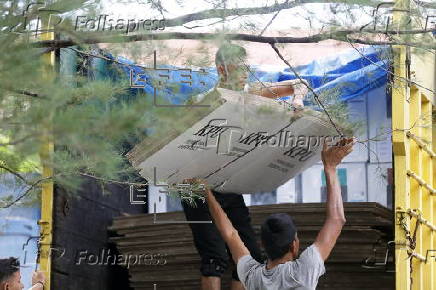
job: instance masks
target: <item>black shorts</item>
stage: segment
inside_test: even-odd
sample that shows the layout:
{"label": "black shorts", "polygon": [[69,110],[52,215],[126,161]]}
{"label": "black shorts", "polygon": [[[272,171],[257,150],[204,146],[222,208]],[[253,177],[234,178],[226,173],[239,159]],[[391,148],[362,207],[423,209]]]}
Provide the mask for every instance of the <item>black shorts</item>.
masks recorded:
{"label": "black shorts", "polygon": [[[222,238],[214,223],[190,223],[195,245],[201,258],[201,266],[200,270],[203,276],[214,276],[221,277],[228,267],[229,263],[233,266],[232,277],[235,280],[239,280],[234,262],[231,258],[230,251]],[[245,203],[242,195],[230,193],[220,193],[212,191],[217,200],[229,218],[253,258],[262,263],[261,251],[256,240],[255,234],[250,222],[249,211]],[[183,201],[182,203],[187,221],[208,221],[212,220],[206,202],[197,201],[195,207]]]}

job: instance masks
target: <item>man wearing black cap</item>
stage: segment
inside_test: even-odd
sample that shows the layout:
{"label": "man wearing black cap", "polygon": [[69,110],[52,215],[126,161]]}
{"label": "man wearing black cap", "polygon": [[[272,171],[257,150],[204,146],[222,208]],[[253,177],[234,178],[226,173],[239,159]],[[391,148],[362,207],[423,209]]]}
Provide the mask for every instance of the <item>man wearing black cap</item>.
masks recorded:
{"label": "man wearing black cap", "polygon": [[[229,247],[232,257],[237,265],[237,272],[240,280],[247,290],[283,290],[287,289],[310,290],[315,289],[318,282],[318,278],[325,273],[324,263],[333,248],[345,222],[345,218],[340,186],[336,173],[336,166],[350,153],[355,142],[354,138],[344,138],[335,146],[328,146],[325,142],[322,152],[322,159],[326,176],[327,188],[326,220],[314,243],[298,255],[299,249],[299,241],[296,228],[290,216],[282,213],[274,214],[268,217],[261,227],[261,239],[268,259],[263,265],[253,258],[240,236],[210,190],[206,189],[206,197],[211,215],[223,239]],[[198,182],[190,178],[189,182]],[[199,182],[205,183],[204,179]]]}

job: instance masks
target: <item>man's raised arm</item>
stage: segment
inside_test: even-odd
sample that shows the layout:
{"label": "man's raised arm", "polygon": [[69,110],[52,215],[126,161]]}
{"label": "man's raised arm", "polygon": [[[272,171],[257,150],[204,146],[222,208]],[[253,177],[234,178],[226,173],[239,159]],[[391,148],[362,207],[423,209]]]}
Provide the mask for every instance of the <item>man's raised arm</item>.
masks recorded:
{"label": "man's raised arm", "polygon": [[322,152],[322,158],[326,180],[327,188],[326,220],[314,243],[320,253],[323,260],[326,260],[334,246],[339,235],[346,220],[344,213],[343,204],[340,185],[337,177],[336,170],[337,165],[342,161],[342,159],[352,151],[355,142],[354,138],[349,138],[343,139],[337,145],[329,147],[325,142]]}
{"label": "man's raised arm", "polygon": [[231,222],[219,203],[217,201],[215,197],[209,188],[208,188],[205,180],[197,179],[188,179],[186,180],[189,184],[195,182],[204,184],[206,193],[206,199],[209,209],[211,215],[216,226],[220,232],[221,236],[228,246],[231,252],[232,257],[235,263],[237,264],[240,258],[246,255],[250,255],[250,253],[241,239],[237,230],[233,226]]}

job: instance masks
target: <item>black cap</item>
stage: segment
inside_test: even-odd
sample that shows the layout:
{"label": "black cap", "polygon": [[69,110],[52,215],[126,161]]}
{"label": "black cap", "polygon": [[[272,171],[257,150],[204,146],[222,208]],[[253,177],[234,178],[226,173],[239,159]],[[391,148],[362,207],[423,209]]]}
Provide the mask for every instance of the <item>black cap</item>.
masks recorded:
{"label": "black cap", "polygon": [[265,249],[269,258],[274,259],[280,258],[288,252],[290,244],[295,240],[297,229],[292,219],[288,214],[283,213],[271,214],[267,219],[266,219],[261,227],[261,238]]}

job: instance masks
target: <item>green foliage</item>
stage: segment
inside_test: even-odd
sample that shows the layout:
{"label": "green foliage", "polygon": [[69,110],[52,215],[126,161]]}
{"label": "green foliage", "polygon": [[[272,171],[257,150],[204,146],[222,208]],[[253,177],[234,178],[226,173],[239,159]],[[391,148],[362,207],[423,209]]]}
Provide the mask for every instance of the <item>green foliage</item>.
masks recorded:
{"label": "green foliage", "polygon": [[[348,86],[352,86],[352,83],[342,83],[342,84],[334,88],[322,91],[319,96],[321,101],[324,105],[328,113],[335,123],[342,129],[342,133],[347,136],[356,136],[362,134],[362,130],[364,129],[365,120],[349,120],[350,113],[349,109],[346,104],[340,100],[340,92],[343,87]],[[323,111],[326,119],[328,118]]]}
{"label": "green foliage", "polygon": [[185,202],[189,204],[190,206],[195,207],[197,206],[197,203],[199,199],[201,202],[205,202],[205,192],[204,185],[199,183],[194,183],[192,184],[185,184],[188,186],[169,186],[168,190],[168,194],[170,197],[177,198],[181,200],[181,202]]}
{"label": "green foliage", "polygon": [[[0,173],[8,173],[2,175],[2,184],[8,184],[20,192],[33,185],[36,181],[41,179],[41,164],[38,157],[41,150],[49,138],[54,141],[55,151],[46,164],[54,169],[54,183],[70,191],[75,189],[80,185],[82,173],[105,179],[121,180],[125,181],[136,180],[134,170],[127,163],[123,156],[130,141],[144,137],[145,130],[148,125],[144,116],[144,109],[152,104],[144,100],[151,98],[135,98],[128,100],[121,98],[126,94],[127,84],[122,82],[113,82],[108,79],[91,80],[80,67],[90,67],[83,55],[78,58],[79,69],[67,78],[63,75],[59,76],[56,72],[57,68],[53,68],[47,65],[47,58],[43,57],[40,49],[33,48],[30,43],[36,40],[31,32],[24,30],[25,22],[32,18],[36,19],[41,12],[35,8],[27,13],[28,20],[21,16],[26,3],[9,8],[5,3],[0,6],[0,14],[7,16],[0,19],[0,27],[9,27],[13,24],[15,29],[3,29],[1,33],[0,77]],[[83,1],[65,1],[61,0],[45,6],[70,13],[79,8],[83,11],[92,11],[92,5]],[[22,179],[17,176],[24,171],[37,173]],[[32,187],[33,197],[37,197],[39,186]],[[0,206],[12,201],[9,195]],[[61,72],[63,67],[70,64],[61,63]]]}

